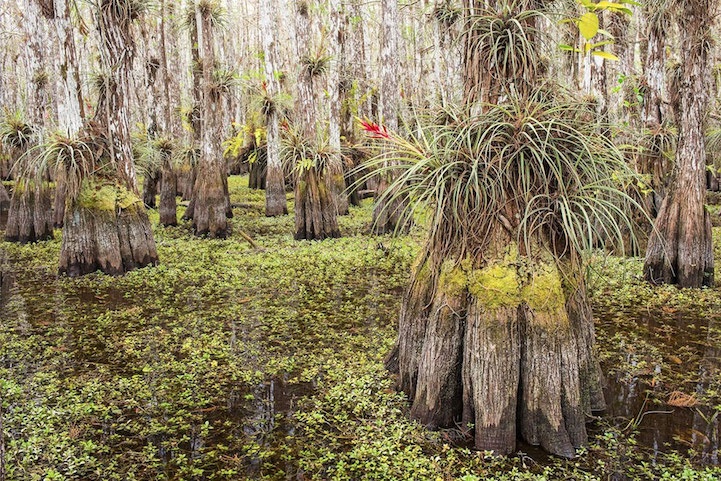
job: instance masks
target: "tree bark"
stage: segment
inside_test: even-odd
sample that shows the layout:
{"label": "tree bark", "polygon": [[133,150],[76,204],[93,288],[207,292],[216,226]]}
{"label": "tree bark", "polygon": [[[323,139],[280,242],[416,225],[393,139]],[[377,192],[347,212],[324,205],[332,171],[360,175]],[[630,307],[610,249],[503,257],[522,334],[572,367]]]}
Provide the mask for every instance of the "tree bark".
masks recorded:
{"label": "tree bark", "polygon": [[470,268],[465,261],[423,262],[416,267],[401,309],[397,348],[398,386],[412,399],[411,416],[432,428],[473,427],[475,448],[502,454],[515,452],[517,437],[559,456],[573,457],[577,448],[587,443],[586,414],[605,407],[601,389],[601,375],[593,344],[595,338],[592,317],[582,282],[567,280],[555,261],[516,255],[499,247],[489,250],[487,263],[479,268]]}
{"label": "tree bark", "polygon": [[[166,88],[159,92],[157,88],[156,93],[160,98],[161,111],[159,117],[161,133],[172,139],[178,139],[179,131],[178,118],[172,114],[173,102],[171,95],[171,91],[175,90],[171,77],[168,60],[168,47],[166,25],[166,7],[165,0],[160,0],[160,69],[159,76]],[[172,156],[174,147],[166,149],[161,149],[160,190],[160,203],[159,207],[160,223],[164,226],[177,226],[177,204],[176,200],[177,188],[177,178]]]}
{"label": "tree bark", "polygon": [[29,78],[27,82],[27,93],[29,122],[33,131],[32,138],[21,148],[12,149],[18,154],[16,165],[19,166],[16,187],[13,191],[8,214],[5,237],[8,241],[25,243],[49,239],[53,238],[52,197],[48,175],[42,175],[25,159],[30,150],[41,143],[44,132],[46,118],[49,114],[50,101],[47,90],[49,74],[46,68],[45,41],[45,33],[40,2],[33,0],[27,4],[23,24],[28,44],[26,49]]}
{"label": "tree bark", "polygon": [[[641,118],[644,128],[648,130],[650,134],[663,132],[664,125],[670,120],[667,92],[665,48],[669,30],[671,14],[663,7],[656,5],[650,5],[645,8],[647,48],[644,61],[643,92],[643,102],[641,112]],[[638,167],[640,173],[647,174],[650,178],[650,186],[653,191],[646,201],[648,213],[654,218],[660,210],[668,185],[671,165],[663,150],[663,146],[658,144],[658,138],[650,136],[641,157]]]}
{"label": "tree bark", "polygon": [[650,238],[644,266],[644,275],[649,282],[677,284],[682,287],[713,286],[714,274],[714,265],[710,214],[705,210],[706,187],[705,181],[706,161],[704,126],[708,101],[709,55],[709,45],[704,36],[712,28],[718,4],[716,0],[694,0],[680,4],[681,11],[678,16],[681,35],[681,49],[684,53],[681,74],[681,81],[678,87],[679,137],[676,159],[676,174],[662,205]]}
{"label": "tree bark", "polygon": [[[381,82],[380,91],[379,114],[382,124],[391,131],[398,131],[398,119],[400,104],[400,83],[399,32],[400,27],[397,0],[389,0],[382,3],[382,42],[380,58],[381,68]],[[402,232],[407,232],[410,227],[410,220],[406,213],[408,199],[404,196],[387,192],[393,175],[392,171],[381,174],[376,194],[376,202],[373,210],[372,229],[374,233],[379,234]]]}
{"label": "tree bark", "polygon": [[230,225],[228,221],[230,203],[227,188],[227,176],[219,136],[222,130],[221,93],[218,87],[214,85],[215,50],[211,14],[198,3],[195,8],[195,22],[197,26],[198,44],[200,48],[199,56],[202,63],[202,93],[200,111],[200,157],[191,205],[186,211],[185,218],[192,218],[194,231],[198,235],[207,235],[212,238],[225,238],[230,232]]}
{"label": "tree bark", "polygon": [[[332,193],[331,177],[333,173],[333,162],[317,162],[313,165],[296,167],[297,171],[294,190],[295,198],[295,239],[320,240],[327,238],[341,237],[337,219],[337,206]],[[307,65],[301,65],[297,86],[296,110],[302,136],[317,153],[322,139],[322,131],[320,113],[321,106],[318,97],[323,89],[320,77],[321,72],[314,71]],[[296,21],[297,53],[299,58],[311,59],[315,55],[312,49],[311,41],[312,23],[310,7],[307,1],[297,2]]]}
{"label": "tree bark", "polygon": [[[285,191],[285,177],[280,155],[280,136],[278,107],[271,104],[266,116],[267,162],[266,185],[266,217],[284,215],[288,213]],[[263,43],[265,76],[265,89],[269,100],[275,101],[280,91],[280,84],[278,80],[278,55],[275,34],[277,30],[276,11],[269,0],[260,0],[260,26]]]}
{"label": "tree bark", "polygon": [[99,100],[93,126],[88,132],[91,139],[105,144],[109,148],[94,163],[105,165],[109,178],[85,178],[81,189],[67,200],[60,259],[59,271],[70,276],[78,276],[97,270],[116,275],[144,266],[157,264],[158,258],[149,219],[138,196],[135,167],[133,162],[130,133],[129,78],[133,45],[131,27],[134,18],[127,13],[133,10],[124,5],[117,9],[98,4],[96,8],[96,22],[101,41],[100,58],[106,75],[104,92]]}

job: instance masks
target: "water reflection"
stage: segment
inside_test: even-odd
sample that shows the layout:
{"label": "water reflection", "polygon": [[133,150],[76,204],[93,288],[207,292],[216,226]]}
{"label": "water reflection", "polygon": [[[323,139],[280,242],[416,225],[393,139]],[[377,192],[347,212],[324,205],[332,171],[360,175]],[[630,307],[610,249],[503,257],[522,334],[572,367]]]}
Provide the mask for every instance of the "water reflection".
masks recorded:
{"label": "water reflection", "polygon": [[[671,450],[688,451],[697,462],[719,465],[719,433],[718,410],[711,406],[720,404],[716,398],[720,386],[721,340],[718,319],[705,317],[686,312],[668,313],[661,312],[653,313],[645,312],[637,316],[626,311],[621,318],[599,315],[599,328],[613,334],[632,331],[661,351],[665,363],[650,356],[642,357],[638,346],[626,346],[625,360],[629,371],[643,374],[630,377],[628,372],[619,372],[609,378],[605,391],[608,408],[605,417],[624,432],[635,431],[638,444],[650,450],[654,459]],[[695,384],[685,392],[679,391],[667,394],[668,386],[654,380],[669,376],[671,369],[680,371],[685,378],[695,379]],[[683,361],[675,355],[682,351],[687,353]],[[609,370],[618,366],[605,366]]]}
{"label": "water reflection", "polygon": [[[695,412],[693,417],[691,443],[693,451],[698,454],[700,461],[704,463],[719,465],[719,425],[718,418],[719,412],[718,407],[700,406],[695,408]],[[699,379],[696,388],[696,394],[699,398],[706,393],[719,387],[719,375],[721,360],[721,346],[717,335],[719,331],[717,320],[711,319],[709,323],[706,348],[699,367]]]}

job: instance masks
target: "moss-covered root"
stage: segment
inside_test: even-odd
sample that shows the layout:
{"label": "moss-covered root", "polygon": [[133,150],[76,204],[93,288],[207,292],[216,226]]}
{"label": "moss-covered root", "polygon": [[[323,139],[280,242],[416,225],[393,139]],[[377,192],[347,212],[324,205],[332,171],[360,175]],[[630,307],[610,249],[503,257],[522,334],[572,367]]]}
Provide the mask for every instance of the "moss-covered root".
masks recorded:
{"label": "moss-covered root", "polygon": [[580,360],[589,357],[581,352],[592,346],[579,345],[579,326],[575,329],[567,312],[566,292],[559,269],[553,261],[533,263],[531,276],[523,285],[521,290],[524,303],[520,308],[522,349],[521,354],[521,389],[519,399],[521,435],[529,444],[540,445],[549,452],[566,457],[574,457],[576,448],[587,442],[580,370]]}
{"label": "moss-covered root", "polygon": [[86,182],[77,198],[68,205],[65,217],[59,267],[59,272],[72,276],[81,276],[98,270],[111,275],[119,275],[136,268],[157,264],[158,258],[149,220],[143,208],[141,200],[133,193],[122,187],[114,185],[98,185]]}

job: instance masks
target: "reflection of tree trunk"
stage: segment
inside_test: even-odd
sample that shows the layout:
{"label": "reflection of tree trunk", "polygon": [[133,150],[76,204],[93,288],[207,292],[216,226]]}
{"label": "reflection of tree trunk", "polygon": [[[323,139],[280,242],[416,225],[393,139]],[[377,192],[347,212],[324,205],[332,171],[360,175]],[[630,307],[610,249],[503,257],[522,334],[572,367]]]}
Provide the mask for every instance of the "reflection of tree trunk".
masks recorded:
{"label": "reflection of tree trunk", "polygon": [[[693,418],[692,443],[696,451],[701,453],[700,461],[704,464],[719,465],[719,439],[720,435],[719,412],[717,408],[702,406],[697,408]],[[703,358],[700,363],[699,372],[699,380],[696,387],[696,395],[703,395],[708,389],[715,389],[718,385],[719,374],[721,374],[721,348],[719,344],[717,323],[710,317],[708,326],[706,348]]]}
{"label": "reflection of tree trunk", "polygon": [[707,2],[695,0],[684,3],[679,18],[681,37],[681,48],[684,53],[678,92],[678,105],[679,138],[676,156],[676,175],[663,202],[649,241],[644,268],[645,278],[651,282],[677,284],[682,287],[713,286],[714,268],[710,214],[705,210],[706,188],[705,178],[706,160],[704,130],[707,102],[709,55],[708,44],[704,37],[713,25],[714,12],[708,12],[704,9]]}

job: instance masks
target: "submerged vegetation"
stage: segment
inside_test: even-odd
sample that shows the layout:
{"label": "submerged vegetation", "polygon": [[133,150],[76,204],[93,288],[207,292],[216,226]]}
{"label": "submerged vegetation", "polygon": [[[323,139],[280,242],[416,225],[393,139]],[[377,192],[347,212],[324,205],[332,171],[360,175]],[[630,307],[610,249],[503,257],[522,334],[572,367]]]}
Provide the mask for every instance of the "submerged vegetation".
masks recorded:
{"label": "submerged vegetation", "polygon": [[[597,318],[600,353],[608,381],[609,413],[592,426],[590,444],[575,460],[553,460],[526,446],[507,460],[463,447],[462,429],[431,432],[408,418],[408,400],[396,391],[382,363],[396,336],[397,311],[419,244],[415,235],[394,238],[365,236],[373,207],[367,202],[339,220],[346,237],[317,243],[292,241],[292,217],[265,218],[263,193],[247,190],[247,178],[230,178],[230,194],[234,203],[233,234],[224,240],[197,239],[188,225],[160,228],[156,212],[151,214],[162,264],[116,277],[97,274],[74,279],[55,275],[60,240],[29,245],[1,244],[0,379],[7,479],[29,480],[196,479],[459,479],[467,481],[487,479],[719,479],[721,470],[695,463],[712,462],[718,454],[718,413],[721,408],[717,347],[721,338],[721,297],[716,290],[688,291],[670,287],[652,288],[641,280],[641,260],[599,257],[593,261],[590,289]],[[691,422],[675,431],[658,428],[680,417]],[[255,239],[257,250],[240,235],[239,228]],[[451,282],[472,282],[467,276]]]}

